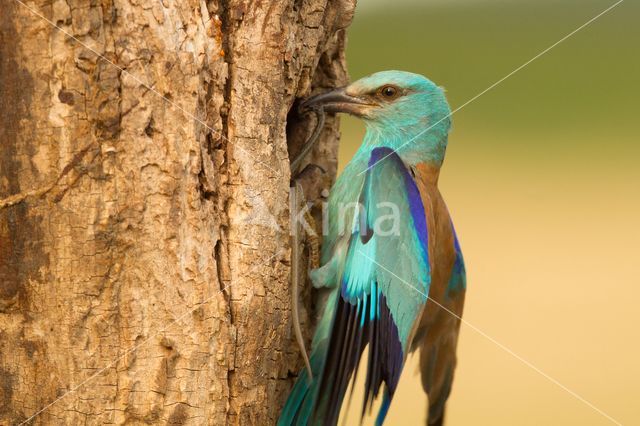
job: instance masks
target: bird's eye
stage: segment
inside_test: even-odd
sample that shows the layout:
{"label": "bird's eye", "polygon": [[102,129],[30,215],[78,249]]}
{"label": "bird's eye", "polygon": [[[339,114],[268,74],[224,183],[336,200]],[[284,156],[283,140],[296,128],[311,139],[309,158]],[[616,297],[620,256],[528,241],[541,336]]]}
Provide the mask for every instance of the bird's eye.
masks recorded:
{"label": "bird's eye", "polygon": [[389,100],[394,99],[400,94],[400,90],[395,86],[391,85],[385,85],[378,90],[378,94],[382,97]]}

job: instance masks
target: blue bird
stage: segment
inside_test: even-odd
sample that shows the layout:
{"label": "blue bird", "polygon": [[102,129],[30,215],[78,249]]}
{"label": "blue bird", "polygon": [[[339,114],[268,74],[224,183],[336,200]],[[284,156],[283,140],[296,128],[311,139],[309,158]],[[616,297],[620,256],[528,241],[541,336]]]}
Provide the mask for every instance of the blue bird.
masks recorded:
{"label": "blue bird", "polygon": [[308,108],[323,107],[326,112],[345,112],[365,120],[366,132],[362,145],[330,191],[328,232],[323,241],[321,266],[310,274],[315,287],[331,290],[313,339],[310,360],[313,378],[302,370],[281,413],[278,425],[336,425],[348,385],[356,377],[360,359],[367,346],[369,350],[366,370],[365,399],[362,410],[363,415],[383,389],[383,402],[375,423],[382,424],[393,398],[407,355],[419,348],[422,384],[429,398],[428,425],[442,425],[445,405],[450,393],[456,364],[456,349],[466,287],[464,260],[446,205],[437,187],[439,172],[444,158],[450,126],[450,109],[442,89],[423,76],[401,71],[384,71],[363,78],[346,87],[313,97],[303,104]]}

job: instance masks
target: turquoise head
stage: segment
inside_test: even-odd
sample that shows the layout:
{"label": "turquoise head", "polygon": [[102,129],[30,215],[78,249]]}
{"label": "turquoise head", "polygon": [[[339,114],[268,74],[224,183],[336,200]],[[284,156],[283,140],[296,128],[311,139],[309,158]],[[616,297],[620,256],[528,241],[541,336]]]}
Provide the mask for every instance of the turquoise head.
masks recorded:
{"label": "turquoise head", "polygon": [[444,90],[422,75],[401,71],[382,71],[360,79],[343,88],[338,89],[314,97],[305,102],[304,106],[311,107],[322,106],[326,112],[345,112],[363,119],[367,130],[361,149],[365,151],[381,146],[387,146],[397,151],[403,160],[411,164],[427,162],[440,167],[443,160],[447,143],[447,138],[451,123],[450,118],[451,111],[445,97]]}

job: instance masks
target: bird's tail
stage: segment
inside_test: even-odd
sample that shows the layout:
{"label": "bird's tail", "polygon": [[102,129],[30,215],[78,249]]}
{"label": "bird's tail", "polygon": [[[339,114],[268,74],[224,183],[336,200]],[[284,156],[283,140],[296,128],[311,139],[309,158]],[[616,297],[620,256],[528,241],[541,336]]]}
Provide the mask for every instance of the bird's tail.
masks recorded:
{"label": "bird's tail", "polygon": [[334,294],[329,295],[322,317],[317,326],[312,345],[310,360],[311,367],[313,374],[313,378],[310,378],[305,368],[301,370],[296,381],[282,410],[278,422],[278,426],[305,426],[313,423],[312,418],[316,413],[319,388],[328,350],[330,333],[335,311],[335,291]]}
{"label": "bird's tail", "polygon": [[319,387],[319,379],[325,355],[316,352],[311,355],[310,363],[314,374],[314,378],[310,379],[306,369],[301,370],[294,386],[290,393],[285,405],[283,408],[278,421],[278,426],[290,426],[294,425],[305,426],[309,424],[314,411],[315,404]]}
{"label": "bird's tail", "polygon": [[375,426],[382,426],[383,424],[389,409],[391,401],[391,397],[387,388],[385,387],[382,404],[376,419]]}

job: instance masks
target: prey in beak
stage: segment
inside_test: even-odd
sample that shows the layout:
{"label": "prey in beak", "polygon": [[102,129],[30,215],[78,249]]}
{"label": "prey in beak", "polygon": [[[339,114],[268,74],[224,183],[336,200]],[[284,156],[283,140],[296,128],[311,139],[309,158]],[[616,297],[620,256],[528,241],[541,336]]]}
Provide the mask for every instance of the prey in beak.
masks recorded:
{"label": "prey in beak", "polygon": [[362,117],[368,108],[375,105],[370,100],[366,100],[356,96],[348,94],[345,87],[341,87],[312,97],[303,102],[300,107],[301,112],[307,112],[311,110],[323,109],[325,112],[334,113],[341,112],[351,114],[355,116]]}
{"label": "prey in beak", "polygon": [[348,93],[348,87],[342,87],[311,97],[306,100],[299,106],[298,111],[301,115],[311,112],[315,113],[317,118],[315,129],[312,134],[304,144],[302,149],[292,160],[290,164],[292,173],[297,171],[303,160],[313,147],[319,136],[324,126],[326,112],[333,113],[341,112],[350,114],[358,117],[365,118],[368,111],[371,107],[380,106],[370,95],[354,95]]}

